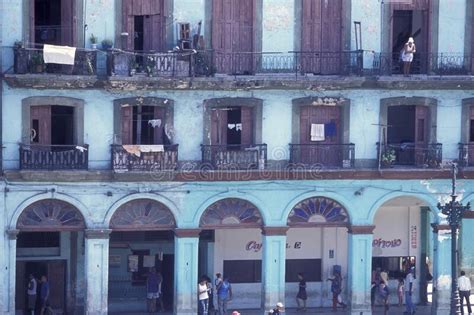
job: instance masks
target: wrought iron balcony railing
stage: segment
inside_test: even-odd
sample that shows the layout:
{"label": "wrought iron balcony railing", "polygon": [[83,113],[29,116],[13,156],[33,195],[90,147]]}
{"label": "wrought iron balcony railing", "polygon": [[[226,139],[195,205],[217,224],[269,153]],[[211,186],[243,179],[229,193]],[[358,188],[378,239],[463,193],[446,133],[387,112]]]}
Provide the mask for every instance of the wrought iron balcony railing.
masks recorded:
{"label": "wrought iron balcony railing", "polygon": [[97,74],[97,50],[77,49],[76,50],[74,65],[46,64],[44,63],[43,54],[43,50],[38,48],[22,48],[18,47],[14,49],[14,74],[34,74],[49,73],[54,74],[77,75],[91,76]]}
{"label": "wrought iron balcony railing", "polygon": [[160,53],[148,52],[139,52],[125,51],[117,49],[110,49],[107,54],[107,71],[109,76],[132,76],[136,74],[144,74],[150,77],[188,77],[193,76],[192,72],[193,52],[166,52]]}
{"label": "wrought iron balcony railing", "polygon": [[474,143],[459,143],[459,165],[463,167],[474,166]]}
{"label": "wrought iron balcony railing", "polygon": [[20,144],[20,170],[88,170],[88,145],[49,145],[27,144]]}
{"label": "wrought iron balcony railing", "polygon": [[207,167],[219,170],[236,170],[259,169],[264,169],[267,161],[267,144],[254,144],[252,145],[201,145],[202,153],[202,159],[203,167]]}
{"label": "wrought iron balcony railing", "polygon": [[355,145],[351,143],[347,144],[290,144],[290,166],[296,168],[307,168],[305,167],[314,168],[353,168],[355,159]]}
{"label": "wrought iron balcony railing", "polygon": [[176,170],[178,163],[178,144],[172,145],[112,145],[112,166],[113,170],[118,172],[135,171],[169,171]]}
{"label": "wrought iron balcony railing", "polygon": [[418,145],[414,143],[388,144],[381,144],[377,143],[379,162],[382,167],[390,167],[396,165],[413,166],[427,168],[440,168],[442,161],[442,144],[436,143],[425,145]]}

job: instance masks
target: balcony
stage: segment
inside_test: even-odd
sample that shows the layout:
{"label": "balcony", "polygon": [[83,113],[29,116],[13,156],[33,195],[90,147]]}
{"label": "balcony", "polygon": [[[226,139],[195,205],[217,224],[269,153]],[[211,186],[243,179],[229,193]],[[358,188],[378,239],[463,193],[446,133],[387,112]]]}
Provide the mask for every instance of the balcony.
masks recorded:
{"label": "balcony", "polygon": [[267,159],[267,144],[256,144],[254,145],[201,145],[202,155],[202,167],[218,170],[235,170],[264,169]]}
{"label": "balcony", "polygon": [[459,162],[460,166],[467,167],[469,167],[474,166],[474,143],[459,143]]}
{"label": "balcony", "polygon": [[182,53],[175,52],[155,53],[133,52],[116,49],[108,50],[107,57],[107,72],[109,76],[124,76],[145,75],[149,77],[188,77],[192,76],[192,68],[193,54],[192,52]]}
{"label": "balcony", "polygon": [[137,172],[150,171],[171,171],[177,169],[178,161],[178,144],[172,145],[112,145],[112,169],[116,172],[122,172],[133,171]]}
{"label": "balcony", "polygon": [[97,73],[97,50],[77,49],[76,52],[74,65],[44,64],[43,57],[43,50],[36,48],[20,48],[18,47],[14,49],[14,64],[13,69],[15,74],[57,74],[68,75],[91,76],[95,76]]}
{"label": "balcony", "polygon": [[27,144],[20,144],[19,152],[20,154],[20,170],[88,170],[88,145],[49,145]]}
{"label": "balcony", "polygon": [[297,169],[312,169],[316,168],[320,169],[331,168],[354,168],[355,154],[355,145],[351,143],[349,144],[290,144],[290,167]]}
{"label": "balcony", "polygon": [[[440,53],[436,54],[432,53],[415,53],[413,61],[411,65],[411,74],[424,74],[448,76],[451,75],[468,75],[471,71],[471,65],[473,61],[472,55],[466,55],[462,53]],[[373,58],[373,63],[371,69],[364,69],[364,74],[383,75],[403,74],[403,62],[401,61],[399,53],[373,53],[372,58],[366,52],[366,60]]]}
{"label": "balcony", "polygon": [[438,143],[423,145],[416,145],[413,143],[391,144],[382,144],[382,147],[378,142],[377,144],[379,161],[380,167],[407,166],[412,166],[420,168],[440,168],[442,161],[442,144]]}

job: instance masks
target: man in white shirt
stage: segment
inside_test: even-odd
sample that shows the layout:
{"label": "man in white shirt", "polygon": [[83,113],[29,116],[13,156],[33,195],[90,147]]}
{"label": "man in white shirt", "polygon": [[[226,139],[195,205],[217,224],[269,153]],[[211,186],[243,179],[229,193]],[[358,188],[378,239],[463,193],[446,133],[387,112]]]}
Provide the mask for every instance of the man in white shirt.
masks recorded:
{"label": "man in white shirt", "polygon": [[461,314],[464,314],[464,310],[463,301],[465,298],[467,306],[469,315],[470,314],[472,314],[472,311],[470,303],[470,296],[471,284],[470,279],[466,276],[464,271],[461,271],[461,275],[458,279],[458,288],[460,297],[461,307]]}
{"label": "man in white shirt", "polygon": [[415,313],[415,308],[412,299],[412,297],[415,287],[414,269],[412,266],[409,270],[404,282],[405,292],[406,310],[405,314],[410,314],[410,315]]}
{"label": "man in white shirt", "polygon": [[28,310],[30,314],[34,314],[35,309],[36,305],[37,284],[37,282],[33,274],[29,274],[29,281],[27,290],[28,302]]}

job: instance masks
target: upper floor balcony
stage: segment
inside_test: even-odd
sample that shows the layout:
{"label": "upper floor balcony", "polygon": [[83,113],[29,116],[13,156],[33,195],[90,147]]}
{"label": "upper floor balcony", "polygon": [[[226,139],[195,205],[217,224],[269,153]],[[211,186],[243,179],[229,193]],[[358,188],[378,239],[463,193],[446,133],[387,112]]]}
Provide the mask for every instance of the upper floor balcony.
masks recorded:
{"label": "upper floor balcony", "polygon": [[52,145],[30,144],[20,144],[19,151],[20,170],[88,170],[88,145]]}
{"label": "upper floor balcony", "polygon": [[392,143],[385,143],[381,145],[377,142],[378,156],[378,160],[379,166],[384,168],[397,167],[433,168],[440,168],[442,163],[442,144],[438,143],[423,144],[407,142],[398,144]]}

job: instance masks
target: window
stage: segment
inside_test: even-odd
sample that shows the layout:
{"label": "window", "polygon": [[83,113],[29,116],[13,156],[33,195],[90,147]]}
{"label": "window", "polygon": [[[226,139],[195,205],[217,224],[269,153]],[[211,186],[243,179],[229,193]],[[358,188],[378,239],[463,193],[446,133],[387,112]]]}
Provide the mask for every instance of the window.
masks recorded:
{"label": "window", "polygon": [[211,109],[211,144],[218,145],[226,144],[231,145],[244,145],[253,144],[253,109],[250,107],[242,106],[240,107],[218,108]]}
{"label": "window", "polygon": [[170,144],[170,141],[164,132],[165,122],[165,108],[160,106],[122,106],[122,144],[143,144],[147,145],[160,144]]}
{"label": "window", "polygon": [[474,142],[474,119],[471,119],[470,122],[470,131],[469,136],[470,142]]}
{"label": "window", "polygon": [[321,282],[322,280],[321,268],[322,264],[322,259],[286,259],[286,282],[299,282],[297,275],[299,273],[303,273],[304,279],[308,282]]}
{"label": "window", "polygon": [[144,255],[145,256],[151,255],[149,250],[132,250],[132,255],[138,256],[138,271],[136,272],[132,272],[132,285],[138,285],[136,286],[144,285],[146,282],[146,276],[149,268],[145,268],[143,263],[144,259]]}
{"label": "window", "polygon": [[41,44],[74,45],[73,30],[74,26],[73,19],[75,4],[75,0],[32,0],[30,3],[30,14],[31,42]]}
{"label": "window", "polygon": [[23,232],[18,234],[17,243],[18,248],[38,248],[59,247],[60,245],[60,232]]}
{"label": "window", "polygon": [[231,283],[257,283],[261,282],[261,277],[262,269],[261,260],[224,260],[224,273],[225,277],[228,277]]}
{"label": "window", "polygon": [[74,108],[67,106],[58,106],[43,105],[39,106],[33,106],[30,108],[31,130],[30,139],[31,143],[47,145],[70,145],[74,144]]}
{"label": "window", "polygon": [[388,273],[389,279],[395,279],[404,278],[411,267],[416,266],[416,257],[411,256],[407,257],[404,256],[400,257],[372,257],[372,271],[374,271],[380,267],[381,271],[385,271]]}

